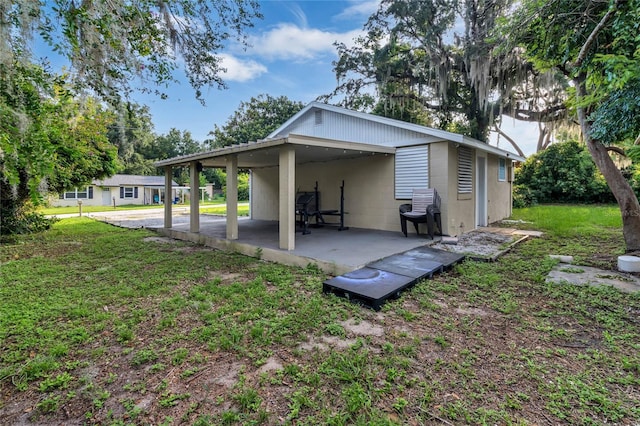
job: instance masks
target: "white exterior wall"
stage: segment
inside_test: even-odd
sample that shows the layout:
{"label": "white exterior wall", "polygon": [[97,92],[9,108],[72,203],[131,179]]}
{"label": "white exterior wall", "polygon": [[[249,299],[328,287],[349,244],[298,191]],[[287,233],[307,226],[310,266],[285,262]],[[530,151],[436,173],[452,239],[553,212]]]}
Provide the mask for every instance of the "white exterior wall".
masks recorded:
{"label": "white exterior wall", "polygon": [[[120,187],[102,187],[93,185],[93,199],[85,198],[80,199],[83,206],[102,206],[109,205],[113,206],[113,199],[115,196],[115,206],[131,204],[149,204],[153,202],[152,194],[153,190],[138,186],[138,198],[120,198]],[[49,204],[54,207],[78,206],[78,199],[60,199],[57,195],[49,196]],[[145,193],[147,194],[145,202]]]}

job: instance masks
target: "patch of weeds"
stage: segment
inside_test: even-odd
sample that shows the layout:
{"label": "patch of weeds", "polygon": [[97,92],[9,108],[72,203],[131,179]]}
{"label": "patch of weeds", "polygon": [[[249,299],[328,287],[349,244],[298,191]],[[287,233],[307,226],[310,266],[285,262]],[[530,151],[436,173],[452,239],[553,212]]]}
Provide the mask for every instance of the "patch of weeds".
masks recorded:
{"label": "patch of weeds", "polygon": [[181,394],[163,393],[158,401],[160,406],[164,408],[175,406],[179,401],[184,400],[190,398],[191,395],[188,393]]}
{"label": "patch of weeds", "polygon": [[131,361],[131,365],[136,366],[140,366],[140,365],[152,362],[158,359],[158,354],[154,350],[150,349],[141,349],[134,354]]}
{"label": "patch of weeds", "polygon": [[392,405],[393,408],[400,413],[402,413],[407,406],[409,405],[409,401],[401,397],[395,399],[394,403]]}
{"label": "patch of weeds", "polygon": [[437,336],[434,338],[434,342],[442,348],[444,349],[451,345],[450,344],[444,336]]}
{"label": "patch of weeds", "polygon": [[126,412],[126,415],[133,420],[134,420],[141,414],[143,410],[138,406],[137,405],[134,400],[130,399],[126,399],[126,400],[121,401],[121,403],[124,408]]}
{"label": "patch of weeds", "polygon": [[420,316],[416,313],[402,308],[398,308],[397,310],[396,308],[396,313],[402,317],[405,320],[409,322],[413,321]]}
{"label": "patch of weeds", "polygon": [[189,352],[188,349],[184,348],[179,348],[174,351],[173,352],[171,359],[172,365],[180,365],[185,361],[188,356]]}
{"label": "patch of weeds", "polygon": [[111,395],[109,391],[105,390],[102,390],[97,392],[92,402],[94,407],[98,409],[102,408],[104,404],[108,399]]}
{"label": "patch of weeds", "polygon": [[41,392],[46,392],[52,389],[66,389],[71,381],[75,378],[68,373],[69,372],[65,372],[54,377],[50,377],[43,380],[40,384],[39,388]]}
{"label": "patch of weeds", "polygon": [[290,411],[288,419],[291,420],[298,418],[302,409],[309,408],[313,409],[317,407],[317,405],[310,395],[312,389],[306,386],[303,386],[295,391],[286,398],[290,401],[288,405]]}
{"label": "patch of weeds", "polygon": [[513,313],[517,310],[519,306],[513,294],[508,291],[503,291],[498,296],[498,300],[494,300],[491,306],[496,310],[504,314],[509,314]]}
{"label": "patch of weeds", "polygon": [[240,407],[243,412],[253,412],[257,411],[261,404],[262,400],[259,395],[258,391],[252,388],[246,387],[242,387],[240,391],[233,395],[233,400],[238,403]]}
{"label": "patch of weeds", "polygon": [[559,270],[562,272],[577,274],[580,274],[585,272],[585,270],[581,268],[575,267],[566,267]]}
{"label": "patch of weeds", "polygon": [[156,363],[151,366],[150,369],[151,372],[156,372],[163,371],[166,369],[166,365],[162,363]]}
{"label": "patch of weeds", "polygon": [[361,410],[370,408],[372,403],[370,394],[360,383],[356,382],[343,389],[342,395],[348,412],[352,414],[359,412]]}
{"label": "patch of weeds", "polygon": [[181,378],[187,378],[196,374],[196,373],[200,370],[196,367],[193,368],[184,370],[180,375]]}
{"label": "patch of weeds", "polygon": [[45,414],[52,413],[56,412],[59,408],[61,397],[59,394],[54,396],[48,397],[39,402],[36,407],[39,411]]}
{"label": "patch of weeds", "polygon": [[330,335],[334,336],[345,337],[346,336],[346,332],[343,326],[337,323],[330,323],[325,326],[325,332],[326,332]]}

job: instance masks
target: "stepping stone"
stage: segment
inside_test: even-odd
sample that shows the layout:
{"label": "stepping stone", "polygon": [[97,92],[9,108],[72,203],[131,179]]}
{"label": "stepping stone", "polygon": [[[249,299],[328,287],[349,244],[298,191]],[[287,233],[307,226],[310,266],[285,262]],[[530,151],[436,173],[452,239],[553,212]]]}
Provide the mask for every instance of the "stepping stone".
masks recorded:
{"label": "stepping stone", "polygon": [[444,267],[446,269],[450,268],[451,266],[464,260],[465,255],[458,253],[437,249],[426,246],[422,246],[403,253],[409,256],[441,263]]}
{"label": "stepping stone", "polygon": [[378,311],[386,299],[394,297],[399,297],[401,291],[413,285],[417,280],[411,277],[373,268],[365,267],[328,280],[323,283],[323,293],[333,293],[353,301],[361,303]]}
{"label": "stepping stone", "polygon": [[419,280],[424,278],[431,277],[434,273],[443,271],[443,264],[439,262],[409,255],[409,253],[404,253],[393,255],[367,265],[370,268],[378,269],[396,274],[410,277]]}

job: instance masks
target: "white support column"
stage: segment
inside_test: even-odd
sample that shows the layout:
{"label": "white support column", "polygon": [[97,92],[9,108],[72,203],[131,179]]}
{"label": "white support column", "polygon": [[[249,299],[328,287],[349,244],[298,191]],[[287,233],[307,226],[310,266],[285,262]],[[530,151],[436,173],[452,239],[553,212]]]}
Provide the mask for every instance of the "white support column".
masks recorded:
{"label": "white support column", "polygon": [[286,144],[281,146],[279,156],[279,247],[282,249],[291,250],[295,249],[295,149],[290,145]]}
{"label": "white support column", "polygon": [[226,158],[226,195],[226,232],[228,240],[234,240],[238,239],[238,183],[238,162],[237,155],[231,155]]}
{"label": "white support column", "polygon": [[172,227],[172,203],[173,199],[172,186],[172,166],[165,166],[165,186],[164,209],[164,228],[168,229]]}
{"label": "white support column", "polygon": [[198,233],[200,229],[199,228],[199,179],[198,162],[190,162],[190,232],[194,233]]}

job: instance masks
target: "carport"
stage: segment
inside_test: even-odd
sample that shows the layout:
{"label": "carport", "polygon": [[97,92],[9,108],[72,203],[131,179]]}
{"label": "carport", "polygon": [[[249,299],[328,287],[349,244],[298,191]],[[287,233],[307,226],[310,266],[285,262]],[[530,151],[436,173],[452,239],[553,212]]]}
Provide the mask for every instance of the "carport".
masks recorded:
{"label": "carport", "polygon": [[[190,187],[193,194],[199,188],[199,172],[205,167],[222,168],[226,169],[227,178],[226,205],[227,212],[226,221],[226,240],[238,240],[238,215],[237,211],[238,193],[238,170],[272,167],[278,167],[278,202],[279,248],[285,250],[295,250],[295,232],[296,170],[306,164],[316,162],[327,163],[327,173],[332,161],[377,155],[388,155],[396,153],[394,147],[340,141],[290,134],[287,137],[263,140],[221,148],[210,151],[159,161],[156,166],[165,168],[165,187],[171,187],[172,173],[174,167],[188,167],[190,171]],[[191,199],[189,232],[200,233],[199,215],[199,199]],[[172,228],[172,203],[164,203],[164,229]]]}

